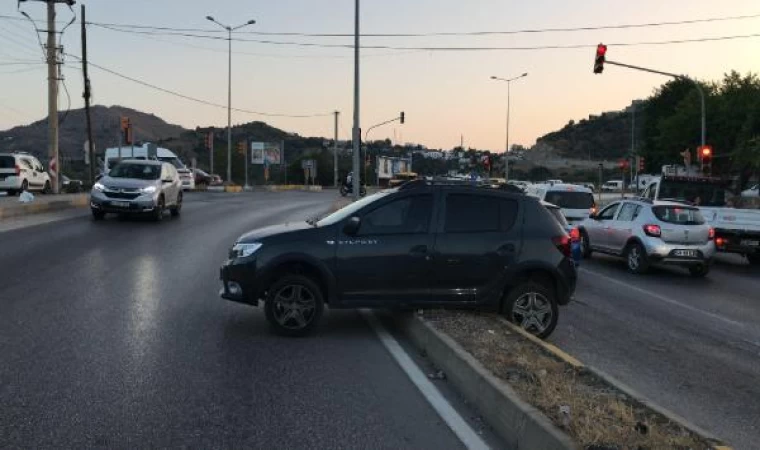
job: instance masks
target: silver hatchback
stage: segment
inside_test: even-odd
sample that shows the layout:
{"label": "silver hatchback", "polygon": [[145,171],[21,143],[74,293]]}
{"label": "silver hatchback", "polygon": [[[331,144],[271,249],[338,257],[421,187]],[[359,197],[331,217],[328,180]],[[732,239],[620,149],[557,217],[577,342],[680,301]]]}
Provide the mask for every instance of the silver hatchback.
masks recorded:
{"label": "silver hatchback", "polygon": [[707,274],[716,251],[714,243],[714,231],[705,221],[698,208],[670,202],[660,202],[653,204],[646,200],[626,200],[613,203],[580,224],[581,242],[584,257],[590,257],[594,251],[625,257],[629,271],[636,273],[645,273],[651,264],[677,265],[687,268],[693,276],[702,277]]}

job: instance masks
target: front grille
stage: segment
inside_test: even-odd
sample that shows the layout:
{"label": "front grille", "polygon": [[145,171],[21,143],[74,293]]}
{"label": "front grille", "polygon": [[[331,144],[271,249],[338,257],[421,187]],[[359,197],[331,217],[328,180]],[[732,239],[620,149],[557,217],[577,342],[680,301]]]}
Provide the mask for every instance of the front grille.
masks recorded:
{"label": "front grille", "polygon": [[136,198],[140,195],[139,193],[119,192],[113,192],[107,191],[103,193],[109,198],[118,199],[124,199],[131,200]]}

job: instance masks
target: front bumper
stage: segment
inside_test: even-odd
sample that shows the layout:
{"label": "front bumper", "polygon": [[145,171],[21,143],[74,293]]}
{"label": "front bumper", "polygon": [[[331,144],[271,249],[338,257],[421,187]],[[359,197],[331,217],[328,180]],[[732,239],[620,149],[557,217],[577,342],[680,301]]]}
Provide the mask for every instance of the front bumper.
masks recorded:
{"label": "front bumper", "polygon": [[220,280],[222,285],[219,294],[221,298],[235,302],[254,306],[258,306],[258,300],[260,293],[253,282],[257,272],[255,258],[239,258],[235,259],[229,259],[224,262],[220,268]]}
{"label": "front bumper", "polygon": [[147,213],[154,211],[157,204],[158,194],[144,194],[133,199],[112,198],[107,196],[103,193],[98,191],[92,191],[90,199],[90,205],[92,209],[102,211],[108,213],[124,213],[128,214]]}

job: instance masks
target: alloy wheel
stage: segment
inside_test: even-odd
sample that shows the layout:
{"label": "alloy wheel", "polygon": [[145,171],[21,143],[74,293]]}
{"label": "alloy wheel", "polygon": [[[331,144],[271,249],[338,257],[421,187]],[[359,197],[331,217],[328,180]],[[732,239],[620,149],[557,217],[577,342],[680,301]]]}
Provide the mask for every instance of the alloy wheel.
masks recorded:
{"label": "alloy wheel", "polygon": [[542,334],[550,325],[553,318],[553,313],[550,302],[543,294],[536,292],[527,292],[521,296],[514,302],[511,313],[513,322],[519,324],[522,328],[535,334]]}
{"label": "alloy wheel", "polygon": [[316,311],[316,299],[313,293],[307,288],[301,285],[294,284],[290,284],[282,287],[275,295],[273,301],[273,312],[274,318],[280,326],[289,329],[296,330],[304,328],[314,319]]}

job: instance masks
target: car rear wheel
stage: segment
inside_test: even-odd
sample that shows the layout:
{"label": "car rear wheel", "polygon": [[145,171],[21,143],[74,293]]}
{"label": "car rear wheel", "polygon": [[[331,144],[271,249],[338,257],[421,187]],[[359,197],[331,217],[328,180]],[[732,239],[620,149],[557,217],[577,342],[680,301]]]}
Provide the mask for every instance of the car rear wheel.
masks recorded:
{"label": "car rear wheel", "polygon": [[27,180],[23,180],[22,183],[21,188],[21,192],[28,191],[28,184]]}
{"label": "car rear wheel", "polygon": [[294,337],[307,335],[314,329],[323,314],[324,302],[321,290],[311,279],[300,275],[285,275],[274,283],[269,289],[265,307],[265,314],[273,332],[281,335]]}
{"label": "car rear wheel", "polygon": [[182,206],[183,197],[182,193],[179,193],[177,198],[177,202],[175,206],[173,206],[170,210],[172,218],[173,217],[177,217],[180,215]]}
{"label": "car rear wheel", "polygon": [[528,332],[542,339],[548,337],[556,327],[558,319],[558,308],[556,299],[552,290],[532,281],[524,283],[509,291],[505,299],[502,311],[508,319]]}
{"label": "car rear wheel", "polygon": [[581,235],[581,250],[583,258],[587,259],[591,257],[593,253],[590,244],[590,240],[586,231],[582,229],[580,233]]}
{"label": "car rear wheel", "polygon": [[693,266],[689,267],[688,269],[692,277],[701,278],[706,277],[710,270],[709,265],[705,264],[699,264],[701,265]]}
{"label": "car rear wheel", "polygon": [[760,265],[760,253],[753,253],[755,254],[750,254],[746,255],[750,265],[756,266]]}
{"label": "car rear wheel", "polygon": [[642,245],[637,242],[629,244],[625,253],[626,261],[628,269],[631,273],[638,274],[642,274],[647,272],[649,268],[649,263],[646,251]]}
{"label": "car rear wheel", "polygon": [[52,191],[51,185],[49,181],[46,181],[44,187],[42,191],[43,194],[50,194]]}

